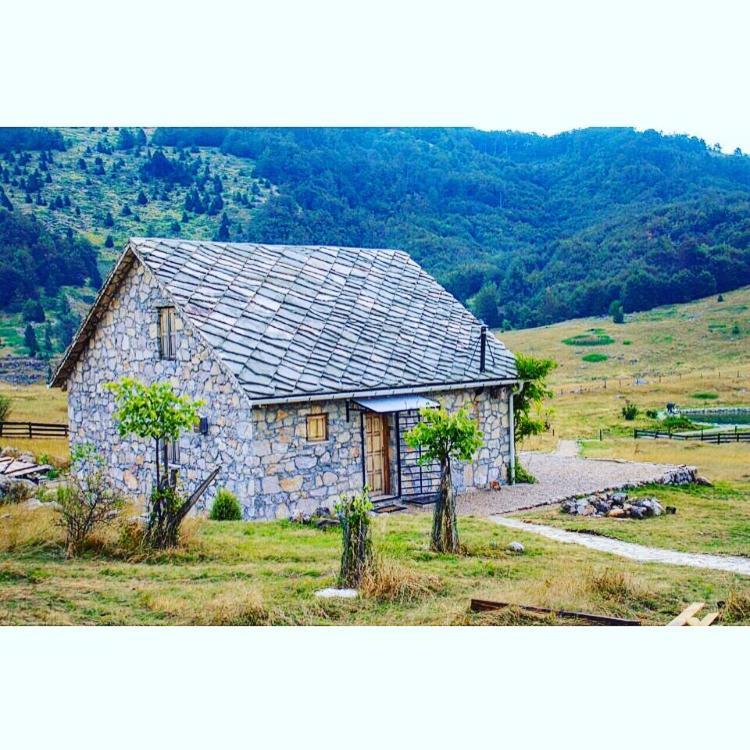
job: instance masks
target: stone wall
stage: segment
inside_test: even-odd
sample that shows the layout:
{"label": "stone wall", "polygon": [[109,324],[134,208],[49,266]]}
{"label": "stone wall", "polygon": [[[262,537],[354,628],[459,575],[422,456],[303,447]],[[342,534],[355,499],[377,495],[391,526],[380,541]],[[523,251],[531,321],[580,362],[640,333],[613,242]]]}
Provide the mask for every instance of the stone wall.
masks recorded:
{"label": "stone wall", "polygon": [[[342,493],[358,491],[362,488],[362,453],[358,411],[352,410],[347,422],[345,401],[329,401],[302,405],[293,404],[255,408],[253,430],[254,442],[252,459],[257,490],[253,503],[253,517],[281,517],[298,512],[309,513],[322,504],[331,508]],[[508,388],[427,393],[423,394],[443,402],[450,411],[466,406],[479,424],[485,443],[473,462],[457,462],[454,466],[454,481],[459,491],[471,488],[490,488],[506,482],[509,456]],[[306,437],[306,417],[316,413],[327,413],[329,426],[328,439],[324,442],[307,442]],[[391,485],[394,491],[397,486],[394,417],[388,414],[391,465]]]}
{"label": "stone wall", "polygon": [[150,495],[155,476],[155,448],[138,439],[118,436],[114,419],[114,397],[102,387],[107,382],[130,376],[146,383],[169,380],[178,394],[205,401],[200,414],[208,418],[209,435],[190,433],[180,439],[180,475],[185,491],[192,491],[215,466],[222,466],[220,475],[204,497],[203,505],[209,504],[217,488],[223,485],[235,493],[244,505],[246,518],[252,515],[252,498],[255,490],[252,466],[252,412],[248,401],[222,369],[196,334],[176,316],[176,360],[159,359],[157,332],[158,306],[167,304],[150,272],[137,262],[125,279],[121,288],[97,327],[68,381],[68,406],[72,445],[87,441],[96,445],[107,462],[116,485],[134,499],[141,502]]}
{"label": "stone wall", "polygon": [[[116,485],[140,503],[149,497],[155,477],[154,446],[134,438],[118,436],[115,424],[113,396],[103,388],[105,383],[127,375],[147,383],[170,380],[179,394],[206,402],[200,413],[208,419],[209,435],[190,433],[180,439],[180,474],[185,491],[191,491],[215,466],[221,466],[221,473],[204,498],[202,507],[209,507],[217,487],[225,486],[238,496],[247,519],[283,517],[296,512],[311,512],[320,505],[332,506],[341,494],[362,489],[362,452],[358,413],[352,410],[348,421],[344,400],[253,408],[196,334],[177,317],[177,359],[161,360],[158,353],[157,326],[158,307],[167,303],[149,271],[136,263],[97,327],[68,382],[69,419],[72,445],[88,441],[96,445],[106,460]],[[475,461],[455,466],[454,480],[459,490],[474,487],[487,488],[506,481],[509,452],[508,427],[508,388],[424,393],[443,402],[451,411],[465,405],[478,422],[486,440]],[[306,417],[314,412],[328,414],[328,439],[321,442],[306,441]],[[393,415],[388,415],[391,445],[391,483],[396,490],[396,453]]]}

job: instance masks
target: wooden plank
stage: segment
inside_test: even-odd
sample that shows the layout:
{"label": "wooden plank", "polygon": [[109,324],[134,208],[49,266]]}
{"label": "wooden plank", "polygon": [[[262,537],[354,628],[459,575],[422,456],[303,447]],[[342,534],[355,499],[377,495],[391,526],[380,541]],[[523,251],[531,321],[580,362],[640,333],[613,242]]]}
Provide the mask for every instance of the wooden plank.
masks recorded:
{"label": "wooden plank", "polygon": [[700,620],[700,626],[709,626],[717,619],[719,615],[718,611],[714,612],[708,614]]}
{"label": "wooden plank", "polygon": [[477,599],[471,599],[470,606],[471,611],[478,612],[499,610],[510,607],[514,607],[534,613],[551,614],[562,617],[581,619],[606,625],[623,626],[640,626],[640,621],[582,612],[563,610],[557,610],[529,605],[522,605],[511,603]]}
{"label": "wooden plank", "polygon": [[691,618],[705,606],[705,602],[694,602],[684,609],[678,616],[668,623],[668,626],[685,626]]}
{"label": "wooden plank", "polygon": [[14,478],[19,478],[39,473],[45,473],[51,470],[52,467],[48,465],[35,465],[35,466],[10,472],[6,472],[6,476],[10,476]]}

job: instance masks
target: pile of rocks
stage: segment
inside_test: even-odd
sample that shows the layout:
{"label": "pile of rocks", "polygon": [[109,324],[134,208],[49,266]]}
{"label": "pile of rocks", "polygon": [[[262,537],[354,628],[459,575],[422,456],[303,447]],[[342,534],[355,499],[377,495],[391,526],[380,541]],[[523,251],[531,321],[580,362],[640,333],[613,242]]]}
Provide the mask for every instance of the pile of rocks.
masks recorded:
{"label": "pile of rocks", "polygon": [[580,516],[595,516],[602,517],[643,519],[649,517],[658,516],[664,513],[673,513],[677,510],[670,505],[665,509],[655,497],[646,497],[630,498],[626,492],[604,492],[584,497],[565,500],[561,505],[562,512]]}
{"label": "pile of rocks", "polygon": [[299,511],[289,517],[288,520],[293,523],[297,523],[303,525],[313,525],[320,527],[331,525],[338,525],[339,521],[337,517],[333,515],[330,509],[325,506],[320,506],[311,514],[303,513]]}

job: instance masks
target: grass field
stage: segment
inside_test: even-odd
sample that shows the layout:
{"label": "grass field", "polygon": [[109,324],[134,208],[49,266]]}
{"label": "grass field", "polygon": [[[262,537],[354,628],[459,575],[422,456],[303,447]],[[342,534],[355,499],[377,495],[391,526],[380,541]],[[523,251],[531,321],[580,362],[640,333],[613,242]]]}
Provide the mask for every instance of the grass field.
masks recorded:
{"label": "grass field", "polygon": [[[646,409],[662,410],[669,401],[685,407],[750,405],[750,288],[746,287],[726,294],[722,303],[715,297],[626,316],[626,323],[617,325],[602,317],[576,320],[538,328],[498,333],[511,350],[555,359],[559,364],[550,381],[555,397],[549,402],[551,431],[526,441],[525,449],[553,449],[559,438],[582,439],[585,456],[694,464],[710,479],[750,483],[750,444],[715,446],[667,441],[633,440],[633,428],[654,427],[654,421],[645,416]],[[635,421],[625,421],[620,411],[628,400],[636,404],[641,411]],[[607,361],[587,362],[581,358],[595,351],[606,355]],[[614,343],[577,345],[564,342],[589,341],[610,338]],[[699,396],[707,393],[716,396],[708,400]]]}
{"label": "grass field", "polygon": [[570,516],[561,512],[558,506],[537,509],[518,514],[518,518],[576,531],[594,532],[625,541],[684,551],[750,556],[750,494],[730,483],[723,483],[713,487],[700,486],[676,487],[651,486],[637,490],[632,494],[656,496],[663,505],[671,505],[677,508],[677,513],[643,520],[599,518]]}
{"label": "grass field", "polygon": [[[68,420],[66,394],[59,389],[49,389],[44,385],[22,386],[12,386],[0,381],[0,394],[11,398],[11,413],[8,421],[29,421],[67,424]],[[0,441],[0,446],[7,446],[30,452],[38,456],[47,455],[56,463],[63,464],[69,460],[69,449],[67,439],[38,439],[32,440],[3,438]]]}
{"label": "grass field", "polygon": [[[460,529],[468,554],[457,556],[428,552],[430,518],[426,515],[378,517],[374,520],[374,542],[385,571],[359,600],[319,600],[313,591],[334,584],[340,555],[339,530],[321,531],[282,522],[191,522],[183,548],[140,563],[123,558],[112,533],[81,559],[64,561],[61,533],[51,525],[51,510],[30,511],[15,507],[0,525],[0,624],[363,624],[440,625],[463,624],[554,624],[554,619],[535,620],[512,611],[501,614],[470,614],[467,608],[472,597],[581,610],[641,619],[646,624],[664,624],[691,601],[728,602],[723,622],[750,623],[750,583],[748,579],[719,572],[633,563],[572,545],[562,545],[522,532],[512,532],[481,519],[461,518]],[[507,544],[516,538],[526,545],[525,555],[506,552]]]}

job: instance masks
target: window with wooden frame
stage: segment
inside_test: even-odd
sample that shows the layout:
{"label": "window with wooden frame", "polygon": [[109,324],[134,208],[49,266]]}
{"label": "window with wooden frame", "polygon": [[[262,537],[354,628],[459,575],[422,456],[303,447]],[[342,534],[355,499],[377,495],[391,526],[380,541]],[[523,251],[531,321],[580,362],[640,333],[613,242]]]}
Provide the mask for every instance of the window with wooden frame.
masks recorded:
{"label": "window with wooden frame", "polygon": [[169,484],[174,487],[176,484],[179,471],[180,455],[179,442],[175,440],[163,439],[160,441],[161,455],[161,460],[163,467],[164,474],[168,479]]}
{"label": "window with wooden frame", "polygon": [[176,353],[175,307],[160,307],[158,310],[158,327],[159,355],[161,359],[176,359]]}
{"label": "window with wooden frame", "polygon": [[328,414],[313,414],[306,417],[306,433],[308,442],[320,442],[328,439]]}
{"label": "window with wooden frame", "polygon": [[180,460],[179,442],[175,440],[164,439],[161,441],[162,451],[162,459],[165,467],[175,467],[179,466]]}

